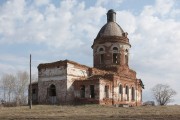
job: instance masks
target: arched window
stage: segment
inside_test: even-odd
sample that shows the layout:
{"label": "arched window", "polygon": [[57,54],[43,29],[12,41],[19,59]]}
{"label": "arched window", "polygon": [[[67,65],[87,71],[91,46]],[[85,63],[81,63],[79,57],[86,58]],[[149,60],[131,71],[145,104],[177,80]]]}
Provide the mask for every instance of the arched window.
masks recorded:
{"label": "arched window", "polygon": [[104,64],[104,54],[100,54],[100,63],[103,64]]}
{"label": "arched window", "polygon": [[49,96],[56,96],[56,89],[55,85],[52,84],[49,89]]}
{"label": "arched window", "polygon": [[102,48],[100,48],[99,51],[100,52],[104,51],[104,49]]}
{"label": "arched window", "polygon": [[130,87],[126,86],[126,90],[125,90],[127,97],[127,101],[129,101],[129,88]]}
{"label": "arched window", "polygon": [[114,52],[115,51],[118,51],[118,48],[117,47],[113,47]]}
{"label": "arched window", "polygon": [[141,94],[140,99],[141,97],[141,103],[142,101],[142,91],[141,89]]}
{"label": "arched window", "polygon": [[117,51],[118,53],[118,48],[117,47],[113,47],[113,63],[116,64],[118,63],[118,56]]}
{"label": "arched window", "polygon": [[120,83],[119,88],[119,94],[122,94],[123,93],[122,89],[122,85]]}
{"label": "arched window", "polygon": [[117,53],[113,53],[113,63],[117,64],[118,63],[118,59],[116,58],[118,58],[118,54]]}
{"label": "arched window", "polygon": [[106,85],[104,89],[105,94],[104,92],[105,95],[105,98],[109,98],[109,86]]}
{"label": "arched window", "polygon": [[125,62],[127,66],[128,64],[128,50],[126,49]]}
{"label": "arched window", "polygon": [[[103,64],[104,62],[104,53],[100,53],[100,63]],[[103,52],[104,50],[105,49],[101,48],[100,47],[99,52]]]}
{"label": "arched window", "polygon": [[135,100],[135,92],[134,87],[132,87],[131,92],[131,96],[132,100]]}

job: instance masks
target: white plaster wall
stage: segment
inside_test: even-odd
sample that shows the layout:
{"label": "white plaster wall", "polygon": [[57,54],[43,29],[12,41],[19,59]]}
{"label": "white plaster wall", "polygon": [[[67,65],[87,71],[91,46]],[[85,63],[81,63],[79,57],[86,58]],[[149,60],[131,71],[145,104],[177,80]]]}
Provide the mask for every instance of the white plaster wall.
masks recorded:
{"label": "white plaster wall", "polygon": [[141,101],[141,95],[140,91],[136,90],[135,91],[135,100],[140,101]]}
{"label": "white plaster wall", "polygon": [[62,80],[66,79],[67,71],[66,73],[67,70],[68,69],[63,66],[58,67],[60,68],[55,67],[51,68],[41,69],[41,71],[39,71],[39,81],[43,81],[54,80]]}
{"label": "white plaster wall", "polygon": [[103,100],[104,96],[104,89],[105,85],[101,84],[100,83],[99,90],[100,93],[99,94],[99,99],[102,100]]}
{"label": "white plaster wall", "polygon": [[123,86],[123,96],[122,94],[123,100],[126,100],[125,88]]}
{"label": "white plaster wall", "polygon": [[119,94],[120,96],[119,91],[119,86],[115,87],[114,88],[114,93],[115,97],[114,95],[114,100],[118,100],[119,98]]}
{"label": "white plaster wall", "polygon": [[131,89],[129,87],[129,101],[131,101],[132,97],[131,93]]}
{"label": "white plaster wall", "polygon": [[88,71],[82,68],[82,69],[76,67],[75,65],[68,63],[67,66],[67,74],[70,76],[85,77],[89,76],[88,75]]}
{"label": "white plaster wall", "polygon": [[73,82],[75,81],[73,80],[80,78],[81,77],[85,77],[83,78],[88,77],[88,71],[82,68],[83,69],[81,69],[74,65],[70,63],[67,63],[67,89],[71,89],[69,88],[71,87]]}

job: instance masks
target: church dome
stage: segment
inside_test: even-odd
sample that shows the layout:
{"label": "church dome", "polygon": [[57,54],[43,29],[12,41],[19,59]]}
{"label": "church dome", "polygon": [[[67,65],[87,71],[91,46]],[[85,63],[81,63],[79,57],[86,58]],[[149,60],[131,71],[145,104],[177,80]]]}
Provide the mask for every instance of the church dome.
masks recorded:
{"label": "church dome", "polygon": [[96,38],[97,39],[104,37],[109,37],[113,36],[118,37],[122,37],[124,32],[122,28],[116,23],[116,12],[112,9],[110,9],[107,13],[107,22],[100,30]]}
{"label": "church dome", "polygon": [[116,36],[120,37],[123,36],[124,31],[123,30],[116,22],[107,22],[100,30],[96,38],[97,39],[101,38],[102,37]]}

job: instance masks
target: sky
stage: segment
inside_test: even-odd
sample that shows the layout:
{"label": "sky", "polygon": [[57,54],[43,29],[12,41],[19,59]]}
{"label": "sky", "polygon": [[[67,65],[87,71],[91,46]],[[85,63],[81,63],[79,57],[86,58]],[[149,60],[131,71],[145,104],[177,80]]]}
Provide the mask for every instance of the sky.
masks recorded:
{"label": "sky", "polygon": [[128,36],[131,45],[129,67],[137,72],[137,77],[143,81],[145,88],[143,91],[143,101],[153,100],[151,92],[152,87],[159,83],[163,84],[167,84],[177,92],[177,94],[174,98],[174,102],[171,104],[180,104],[180,44],[180,0],[0,0],[0,77],[6,73],[10,73],[14,74],[18,71],[29,71],[29,55],[32,54],[32,73],[37,75],[37,68],[38,64],[68,59],[89,66],[93,67],[93,55],[91,46],[100,29],[106,22],[106,14],[109,9],[114,9],[116,12],[116,22],[122,27],[125,32],[128,32]]}

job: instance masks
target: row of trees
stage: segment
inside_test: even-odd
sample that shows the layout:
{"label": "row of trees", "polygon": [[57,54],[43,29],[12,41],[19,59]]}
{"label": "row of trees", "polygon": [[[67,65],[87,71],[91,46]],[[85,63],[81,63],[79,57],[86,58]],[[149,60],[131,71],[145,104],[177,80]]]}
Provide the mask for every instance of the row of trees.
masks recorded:
{"label": "row of trees", "polygon": [[22,105],[27,104],[28,94],[29,75],[27,72],[23,71],[20,71],[15,74],[15,75],[10,73],[8,74],[4,74],[1,78],[1,88],[3,91],[3,100],[1,100],[7,103],[13,103],[17,105]]}

